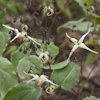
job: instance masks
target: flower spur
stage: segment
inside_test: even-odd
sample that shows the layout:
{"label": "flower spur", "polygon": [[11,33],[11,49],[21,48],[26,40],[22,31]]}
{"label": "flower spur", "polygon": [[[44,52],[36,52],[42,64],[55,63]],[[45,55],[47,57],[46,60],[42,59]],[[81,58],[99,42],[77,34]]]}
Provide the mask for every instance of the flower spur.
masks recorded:
{"label": "flower spur", "polygon": [[27,35],[27,31],[24,31],[24,30],[20,32],[19,31],[18,29],[15,29],[9,26],[3,24],[3,26],[14,31],[16,34],[16,36],[9,42],[12,42],[18,38],[21,37],[24,39],[28,38],[30,40],[34,42],[39,45],[41,45],[37,42],[31,37]]}
{"label": "flower spur", "polygon": [[89,48],[83,43],[84,39],[86,36],[86,34],[87,36],[90,31],[90,28],[89,31],[80,38],[79,41],[77,39],[73,38],[71,38],[66,32],[66,36],[75,44],[72,49],[67,60],[67,64],[70,60],[70,58],[73,53],[76,49],[80,47],[81,48],[85,49],[91,52],[98,54],[98,52],[94,51]]}

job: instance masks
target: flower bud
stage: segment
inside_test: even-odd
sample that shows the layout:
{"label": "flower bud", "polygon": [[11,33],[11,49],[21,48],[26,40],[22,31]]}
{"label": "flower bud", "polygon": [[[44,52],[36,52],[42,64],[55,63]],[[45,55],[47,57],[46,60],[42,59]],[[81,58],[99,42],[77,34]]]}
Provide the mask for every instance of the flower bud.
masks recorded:
{"label": "flower bud", "polygon": [[92,13],[95,9],[93,6],[89,6],[87,10]]}
{"label": "flower bud", "polygon": [[47,87],[45,91],[49,94],[52,94],[55,89],[55,86],[51,85],[48,87]]}
{"label": "flower bud", "polygon": [[50,16],[54,14],[54,10],[49,6],[46,6],[46,8],[45,6],[43,10],[44,12],[47,16]]}
{"label": "flower bud", "polygon": [[28,30],[28,26],[24,24],[21,25],[21,30],[23,31],[27,31]]}
{"label": "flower bud", "polygon": [[49,61],[49,52],[47,51],[43,53],[43,52],[40,53],[39,58],[40,62],[45,64],[46,63]]}

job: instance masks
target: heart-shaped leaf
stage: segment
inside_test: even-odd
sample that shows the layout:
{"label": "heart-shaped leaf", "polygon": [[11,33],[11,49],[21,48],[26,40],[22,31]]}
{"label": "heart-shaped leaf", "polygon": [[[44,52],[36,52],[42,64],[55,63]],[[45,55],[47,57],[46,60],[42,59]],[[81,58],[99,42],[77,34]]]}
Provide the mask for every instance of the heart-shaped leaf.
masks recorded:
{"label": "heart-shaped leaf", "polygon": [[28,57],[26,57],[24,58],[19,61],[18,67],[17,70],[18,68],[18,73],[19,77],[23,79],[24,78],[27,76],[25,74],[24,71],[27,72],[30,70],[31,67],[31,71],[32,70],[34,74],[38,74],[42,72],[42,69],[43,67],[37,56],[33,55],[32,55]]}
{"label": "heart-shaped leaf", "polygon": [[10,88],[16,84],[17,84],[17,77],[15,72],[14,72],[12,64],[6,59],[2,57],[0,57],[0,92],[3,97],[6,93],[7,93]]}
{"label": "heart-shaped leaf", "polygon": [[40,96],[41,92],[41,88],[35,85],[35,83],[33,82],[28,83],[28,84],[24,82],[23,82],[19,84],[18,84],[9,91],[6,95],[4,99],[5,100],[38,100],[36,99]]}
{"label": "heart-shaped leaf", "polygon": [[75,86],[79,80],[80,72],[80,68],[81,70],[80,66],[74,63],[70,63],[65,67],[61,69],[55,70],[54,70],[51,76],[51,79],[55,81],[57,85],[58,83],[59,87],[61,84],[61,88],[65,90],[68,90]]}

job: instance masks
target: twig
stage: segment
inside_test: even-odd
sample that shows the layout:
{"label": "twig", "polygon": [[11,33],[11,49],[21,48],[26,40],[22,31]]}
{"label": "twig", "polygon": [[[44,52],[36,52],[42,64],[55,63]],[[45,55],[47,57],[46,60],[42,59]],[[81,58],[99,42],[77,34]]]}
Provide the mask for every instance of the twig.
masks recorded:
{"label": "twig", "polygon": [[73,99],[71,100],[75,100],[69,91],[66,92],[70,95],[70,97]]}
{"label": "twig", "polygon": [[79,94],[72,88],[72,91],[77,95]]}

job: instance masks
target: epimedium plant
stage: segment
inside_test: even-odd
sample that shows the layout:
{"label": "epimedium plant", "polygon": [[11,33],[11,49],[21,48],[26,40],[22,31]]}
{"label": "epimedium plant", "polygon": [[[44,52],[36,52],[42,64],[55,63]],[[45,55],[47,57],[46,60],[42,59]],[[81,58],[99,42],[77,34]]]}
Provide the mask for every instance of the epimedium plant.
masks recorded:
{"label": "epimedium plant", "polygon": [[[37,16],[41,10],[43,16],[47,18],[50,18],[55,19],[58,15],[58,14],[62,12],[64,4],[63,2],[63,7],[59,5],[61,1],[59,0],[48,0],[48,2],[46,2],[46,0],[43,1],[42,5],[41,0],[35,1],[36,0],[32,1],[26,3],[27,6],[29,10],[33,10],[34,19],[36,23],[35,24],[36,27],[41,27],[42,33],[42,39],[34,38],[29,35],[30,31],[31,31],[28,26],[29,25],[25,24],[22,18],[20,19],[21,25],[19,25],[19,28],[15,28],[5,24],[3,20],[2,28],[4,28],[0,32],[0,79],[1,77],[0,84],[0,94],[3,96],[4,100],[28,100],[26,99],[33,100],[37,100],[41,94],[43,90],[49,94],[53,94],[54,90],[60,87],[65,90],[69,90],[73,88],[79,81],[81,73],[81,66],[78,65],[73,62],[71,62],[70,58],[73,52],[79,47],[87,50],[93,53],[97,54],[99,53],[87,47],[83,41],[86,36],[96,28],[96,31],[100,30],[99,29],[99,24],[95,24],[95,28],[91,26],[93,22],[87,21],[83,21],[87,18],[85,17],[77,21],[70,21],[62,25],[57,28],[58,33],[61,27],[72,29],[72,32],[76,30],[84,31],[88,31],[88,32],[84,34],[78,42],[75,38],[71,38],[66,32],[66,38],[68,38],[75,44],[72,49],[69,55],[68,59],[65,60],[56,64],[55,63],[55,59],[59,53],[59,49],[54,43],[49,40],[49,35],[53,25],[52,23],[49,29],[47,27],[43,27],[40,21]],[[79,5],[83,7],[84,4],[84,6],[83,10],[87,17],[87,13],[93,17],[94,19],[94,17],[98,18],[96,14],[93,14],[94,8],[94,7],[89,4],[88,0],[79,0],[81,1],[75,0],[75,1],[79,3]],[[10,43],[15,43],[13,42],[18,41],[20,42],[20,46],[15,48],[13,52],[12,50],[7,53],[12,52],[11,54],[11,59],[9,60],[3,56],[4,54],[7,50],[7,46],[9,42],[10,40]],[[88,97],[81,99],[84,100],[100,100],[100,99],[97,98],[93,96],[89,97]],[[4,10],[0,15],[0,21],[4,18],[6,11]],[[57,4],[59,8],[60,7],[61,11],[56,12],[56,6]],[[48,75],[45,74],[44,70],[49,70],[50,74]],[[22,81],[22,79],[28,78],[26,77],[30,77],[26,81]],[[14,18],[14,22],[16,22],[18,18],[16,18],[18,17]],[[31,51],[35,53],[32,56]],[[68,3],[72,2],[72,0],[67,2]],[[79,100],[79,96],[78,95],[77,100]],[[68,13],[68,8],[67,10],[67,15]],[[54,20],[51,22],[54,23]],[[89,27],[89,31],[87,29]],[[85,26],[84,28],[82,27]],[[8,48],[11,49],[13,48]]]}

